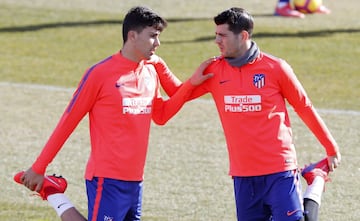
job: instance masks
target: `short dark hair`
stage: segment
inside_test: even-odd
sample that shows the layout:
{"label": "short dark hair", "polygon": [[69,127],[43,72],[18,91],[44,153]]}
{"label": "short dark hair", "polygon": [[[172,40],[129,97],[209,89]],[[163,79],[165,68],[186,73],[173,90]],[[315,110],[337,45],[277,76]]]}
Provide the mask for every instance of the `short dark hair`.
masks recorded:
{"label": "short dark hair", "polygon": [[123,40],[124,44],[127,40],[127,35],[129,31],[133,30],[138,32],[138,33],[142,31],[144,28],[149,27],[153,27],[160,31],[162,31],[167,25],[167,24],[166,20],[161,17],[149,8],[142,6],[136,6],[138,7],[131,8],[126,15],[123,22],[122,32],[123,38]]}
{"label": "short dark hair", "polygon": [[234,34],[238,34],[242,31],[244,30],[248,32],[251,38],[254,26],[254,24],[253,17],[246,10],[242,8],[233,7],[231,8],[226,10],[214,17],[214,21],[216,25],[228,24],[229,26],[229,30],[233,32]]}

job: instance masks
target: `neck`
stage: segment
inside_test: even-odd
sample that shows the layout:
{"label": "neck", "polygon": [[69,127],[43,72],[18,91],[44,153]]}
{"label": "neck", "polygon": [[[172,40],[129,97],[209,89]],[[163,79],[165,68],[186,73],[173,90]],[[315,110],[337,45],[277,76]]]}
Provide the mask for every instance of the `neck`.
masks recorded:
{"label": "neck", "polygon": [[246,50],[244,48],[244,52],[239,56],[235,58],[225,58],[229,63],[232,66],[236,67],[240,67],[248,63],[253,61],[259,55],[260,51],[255,42],[251,41],[249,41],[249,46],[245,46]]}
{"label": "neck", "polygon": [[251,47],[251,41],[249,40],[250,41],[246,41],[245,44],[243,44],[239,50],[239,51],[236,56],[232,57],[231,58],[233,59],[241,57],[245,55]]}
{"label": "neck", "polygon": [[137,63],[139,63],[142,59],[135,54],[133,49],[129,46],[126,44],[124,44],[124,45],[120,51],[122,55],[123,56],[128,59]]}

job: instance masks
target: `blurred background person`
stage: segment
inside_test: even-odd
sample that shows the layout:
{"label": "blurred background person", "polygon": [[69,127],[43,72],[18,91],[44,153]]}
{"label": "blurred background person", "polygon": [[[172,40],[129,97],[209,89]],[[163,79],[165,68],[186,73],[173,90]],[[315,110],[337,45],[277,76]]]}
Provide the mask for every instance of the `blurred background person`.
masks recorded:
{"label": "blurred background person", "polygon": [[[274,15],[277,16],[289,17],[298,18],[305,18],[305,14],[295,9],[291,3],[290,0],[278,0],[277,4],[276,5]],[[326,6],[322,5],[316,10],[315,14],[316,13],[325,14],[329,14],[332,12]]]}

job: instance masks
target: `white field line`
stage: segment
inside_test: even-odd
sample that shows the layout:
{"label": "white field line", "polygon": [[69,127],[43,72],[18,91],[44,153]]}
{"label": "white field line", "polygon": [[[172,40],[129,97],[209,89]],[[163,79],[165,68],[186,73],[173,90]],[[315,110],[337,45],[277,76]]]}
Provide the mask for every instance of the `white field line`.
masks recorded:
{"label": "white field line", "polygon": [[[15,83],[12,82],[0,82],[0,87],[8,86],[22,88],[28,89],[32,89],[48,91],[53,91],[70,92],[74,92],[75,88],[69,88],[57,86],[44,85],[36,84]],[[325,109],[317,108],[317,111],[321,113],[339,115],[360,116],[360,111],[354,110],[331,109]],[[213,103],[213,99],[203,99],[199,98],[191,102],[198,102]]]}

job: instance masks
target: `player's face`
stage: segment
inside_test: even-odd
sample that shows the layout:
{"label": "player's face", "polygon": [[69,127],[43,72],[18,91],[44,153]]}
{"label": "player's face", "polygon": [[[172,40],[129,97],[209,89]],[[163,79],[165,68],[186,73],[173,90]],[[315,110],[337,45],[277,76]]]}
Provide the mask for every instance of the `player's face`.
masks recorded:
{"label": "player's face", "polygon": [[229,29],[229,25],[227,24],[221,24],[223,25],[218,25],[216,26],[215,35],[215,42],[218,46],[222,56],[225,57],[233,58],[241,56],[243,54],[243,50],[242,50],[244,42],[242,40],[242,35],[240,34],[235,34],[231,31]]}
{"label": "player's face", "polygon": [[160,46],[160,41],[159,37],[161,32],[153,27],[147,27],[140,32],[141,33],[136,33],[135,36],[135,53],[136,57],[140,60],[144,59],[148,60],[155,52],[158,46]]}

